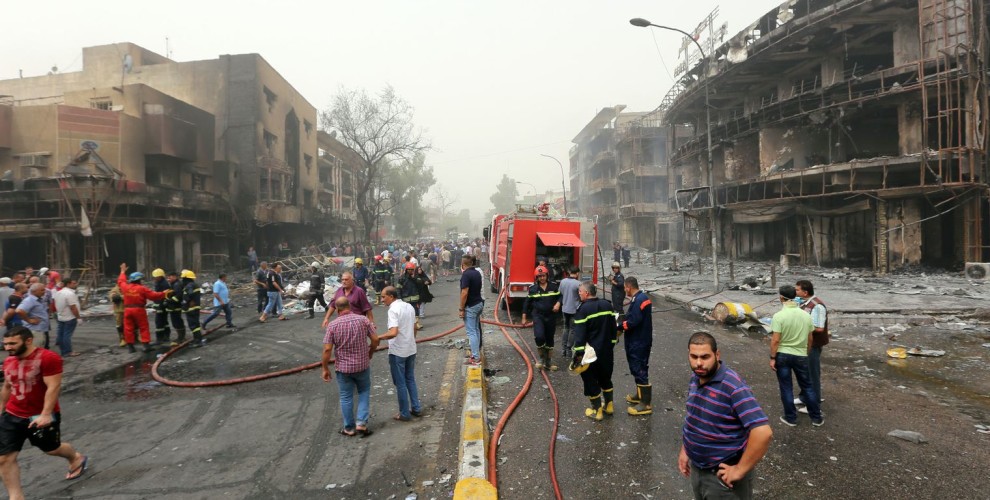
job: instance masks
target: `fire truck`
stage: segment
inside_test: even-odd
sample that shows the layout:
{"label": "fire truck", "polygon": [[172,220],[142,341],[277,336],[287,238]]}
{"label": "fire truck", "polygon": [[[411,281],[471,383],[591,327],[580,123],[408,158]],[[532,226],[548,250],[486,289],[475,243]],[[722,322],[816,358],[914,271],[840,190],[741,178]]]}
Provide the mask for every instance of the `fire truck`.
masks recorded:
{"label": "fire truck", "polygon": [[513,298],[523,298],[527,296],[529,287],[534,283],[534,272],[540,258],[545,259],[553,272],[555,279],[559,280],[563,270],[573,265],[578,266],[581,271],[582,279],[589,279],[598,284],[598,234],[596,222],[590,219],[570,217],[548,217],[549,206],[545,204],[536,207],[517,205],[515,212],[510,214],[495,214],[490,226],[485,229],[485,237],[490,241],[489,252],[491,290],[496,293],[507,286],[507,301],[511,303]]}

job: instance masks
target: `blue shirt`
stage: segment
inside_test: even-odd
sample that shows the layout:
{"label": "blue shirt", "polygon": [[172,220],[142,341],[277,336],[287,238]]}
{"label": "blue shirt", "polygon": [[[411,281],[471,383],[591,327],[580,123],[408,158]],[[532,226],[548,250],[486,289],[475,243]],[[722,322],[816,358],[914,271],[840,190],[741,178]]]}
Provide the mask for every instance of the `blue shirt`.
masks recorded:
{"label": "blue shirt", "polygon": [[38,324],[32,324],[26,320],[23,324],[30,330],[40,332],[45,332],[49,331],[49,310],[47,305],[43,300],[30,293],[25,295],[22,301],[16,310],[26,312],[29,319],[33,318],[41,320]]}
{"label": "blue shirt", "polygon": [[221,303],[217,300],[217,296],[222,299],[224,304],[230,304],[229,290],[226,284],[221,280],[217,280],[213,285],[212,289],[215,296],[213,302],[214,307],[220,307]]}
{"label": "blue shirt", "polygon": [[746,383],[724,363],[720,363],[717,373],[704,385],[700,387],[697,375],[692,376],[686,406],[687,412],[682,429],[683,446],[692,464],[701,469],[713,468],[729,459],[738,460],[746,446],[750,429],[768,424],[768,419]]}

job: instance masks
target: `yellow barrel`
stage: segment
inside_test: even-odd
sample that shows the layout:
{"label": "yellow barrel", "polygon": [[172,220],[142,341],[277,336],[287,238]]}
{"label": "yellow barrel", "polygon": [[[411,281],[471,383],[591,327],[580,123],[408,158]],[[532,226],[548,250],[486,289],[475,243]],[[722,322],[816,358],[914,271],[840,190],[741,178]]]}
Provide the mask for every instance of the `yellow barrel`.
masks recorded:
{"label": "yellow barrel", "polygon": [[712,311],[712,317],[718,321],[727,324],[737,324],[745,322],[747,317],[756,318],[750,304],[730,302],[719,302]]}

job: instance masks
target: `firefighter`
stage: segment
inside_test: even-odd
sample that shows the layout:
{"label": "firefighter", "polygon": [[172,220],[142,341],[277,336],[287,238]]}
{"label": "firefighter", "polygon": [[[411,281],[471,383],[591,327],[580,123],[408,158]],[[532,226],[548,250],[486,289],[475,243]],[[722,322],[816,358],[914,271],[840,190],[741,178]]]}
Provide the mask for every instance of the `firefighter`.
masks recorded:
{"label": "firefighter", "polygon": [[147,301],[158,301],[167,297],[167,292],[155,292],[140,284],[144,276],[141,272],[134,272],[129,275],[126,274],[127,268],[126,262],[119,265],[121,270],[117,283],[123,297],[124,311],[124,338],[130,352],[135,352],[135,327],[140,331],[140,339],[146,352],[150,351],[150,332],[147,313],[145,309]]}
{"label": "firefighter", "polygon": [[176,341],[171,341],[169,346],[175,346],[185,341],[186,331],[182,313],[183,283],[176,272],[169,272],[166,279],[173,292],[166,301],[166,306],[171,324],[177,335]]}
{"label": "firefighter", "polygon": [[647,415],[652,414],[652,387],[649,382],[648,364],[652,346],[653,327],[652,322],[652,304],[648,295],[640,290],[637,278],[631,276],[625,278],[624,293],[632,300],[619,329],[624,333],[624,344],[628,365],[636,385],[636,394],[626,395],[626,401],[631,405],[626,411],[631,415]]}
{"label": "firefighter", "polygon": [[612,263],[612,274],[610,275],[611,297],[613,310],[621,314],[623,313],[623,304],[625,296],[624,281],[624,277],[621,271],[621,264],[617,261]]}
{"label": "firefighter", "polygon": [[524,303],[522,315],[522,322],[526,323],[528,314],[532,316],[535,341],[539,351],[539,359],[536,364],[537,369],[545,368],[552,371],[557,370],[557,366],[552,362],[552,352],[554,345],[555,328],[561,305],[561,295],[558,289],[559,284],[549,280],[547,267],[540,266],[535,269],[536,283],[529,288],[528,295]]}
{"label": "firefighter", "polygon": [[[167,307],[169,300],[166,298],[155,302],[155,342],[151,345],[155,346],[168,344],[170,337],[170,329],[168,323],[168,314]],[[153,283],[153,289],[157,292],[164,292],[172,289],[171,288],[166,278],[165,270],[157,268],[152,271]]]}
{"label": "firefighter", "polygon": [[398,282],[399,286],[400,297],[406,302],[413,305],[416,315],[416,330],[423,329],[419,319],[419,309],[421,298],[421,288],[426,286],[422,276],[418,274],[416,265],[412,262],[406,262],[404,272],[400,277]]}
{"label": "firefighter", "polygon": [[205,345],[205,341],[202,337],[200,322],[201,300],[201,291],[195,282],[196,276],[193,271],[187,269],[181,271],[180,275],[182,286],[182,310],[185,315],[185,319],[189,329],[193,336],[191,347],[197,348]]}
{"label": "firefighter", "polygon": [[[614,345],[617,341],[616,332],[616,317],[611,305],[607,300],[596,297],[597,290],[594,284],[589,281],[581,282],[578,292],[581,304],[574,316],[574,353],[570,369],[580,372],[584,387],[584,393],[589,399],[592,406],[585,411],[586,416],[600,422],[604,414],[613,415],[613,386],[612,379]],[[593,347],[598,359],[586,365],[581,364],[587,346]]]}
{"label": "firefighter", "polygon": [[308,312],[308,318],[312,320],[315,316],[314,307],[317,301],[323,306],[325,311],[328,307],[324,297],[325,279],[324,274],[319,263],[314,261],[310,267],[311,274],[310,279],[310,283],[309,296],[306,303]]}
{"label": "firefighter", "polygon": [[381,255],[375,255],[375,263],[372,269],[372,278],[374,289],[377,295],[375,305],[382,305],[381,293],[384,288],[392,284],[392,271],[390,267],[385,261]]}
{"label": "firefighter", "polygon": [[368,287],[368,282],[370,275],[369,269],[365,267],[362,258],[359,257],[354,259],[354,267],[352,271],[352,275],[354,279],[354,284],[367,291]]}

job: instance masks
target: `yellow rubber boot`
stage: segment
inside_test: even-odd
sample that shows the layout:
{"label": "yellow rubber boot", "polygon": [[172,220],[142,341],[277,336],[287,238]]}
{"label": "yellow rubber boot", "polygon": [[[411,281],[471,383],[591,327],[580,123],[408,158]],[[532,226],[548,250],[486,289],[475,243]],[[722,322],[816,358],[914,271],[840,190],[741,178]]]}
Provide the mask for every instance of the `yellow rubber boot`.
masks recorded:
{"label": "yellow rubber boot", "polygon": [[602,395],[597,395],[599,396],[589,397],[591,404],[591,408],[586,408],[585,413],[586,417],[590,418],[594,420],[599,421],[603,420],[604,416],[604,411],[602,404]]}
{"label": "yellow rubber boot", "polygon": [[646,385],[637,385],[637,391],[640,397],[640,401],[637,405],[629,407],[626,411],[631,415],[637,416],[644,415],[648,415],[652,414],[652,386],[648,384]]}
{"label": "yellow rubber boot", "polygon": [[603,391],[604,413],[608,415],[613,415],[614,411],[613,400],[614,394],[613,389],[607,389]]}

